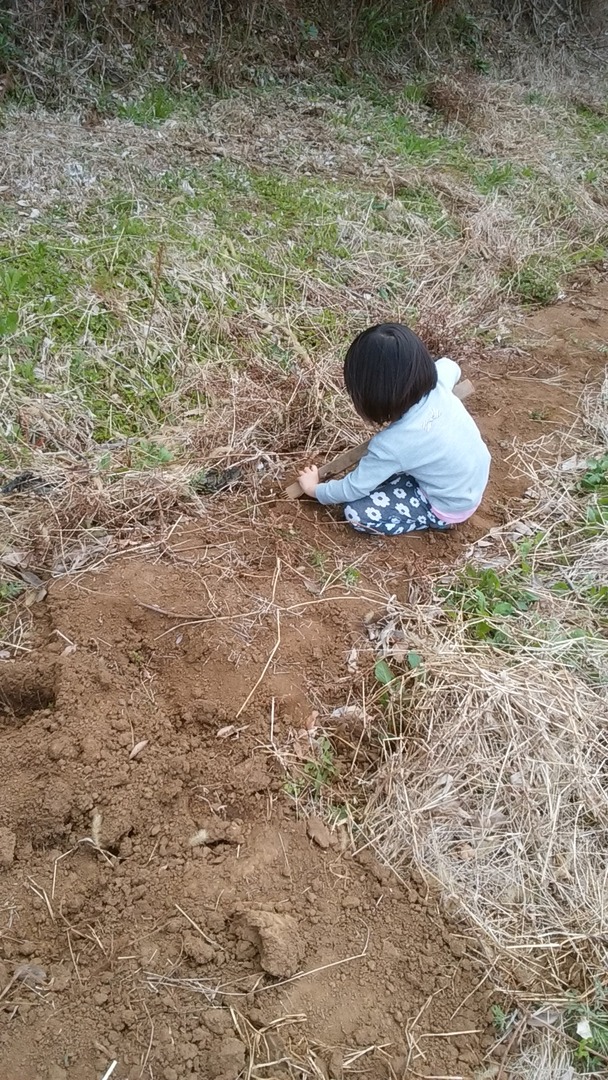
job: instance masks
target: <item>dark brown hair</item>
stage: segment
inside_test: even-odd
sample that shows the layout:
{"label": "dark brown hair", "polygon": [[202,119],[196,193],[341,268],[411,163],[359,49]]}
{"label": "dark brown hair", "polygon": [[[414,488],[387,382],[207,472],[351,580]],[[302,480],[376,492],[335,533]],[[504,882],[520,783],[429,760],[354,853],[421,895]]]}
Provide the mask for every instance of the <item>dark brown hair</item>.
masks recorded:
{"label": "dark brown hair", "polygon": [[406,326],[395,323],[384,323],[367,328],[352,343],[345,358],[344,377],[347,390],[359,415],[368,420],[380,424],[397,420],[431,391],[437,384],[437,368],[426,347],[413,331]]}

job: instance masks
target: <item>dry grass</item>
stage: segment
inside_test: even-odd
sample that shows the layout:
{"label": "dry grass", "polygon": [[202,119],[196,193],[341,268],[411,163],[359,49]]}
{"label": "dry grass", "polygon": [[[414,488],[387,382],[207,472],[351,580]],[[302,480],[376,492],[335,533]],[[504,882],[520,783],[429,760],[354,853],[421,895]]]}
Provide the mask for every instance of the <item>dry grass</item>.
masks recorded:
{"label": "dry grass", "polygon": [[546,956],[557,976],[567,979],[576,960],[589,975],[602,973],[606,962],[605,852],[608,842],[608,805],[604,773],[608,742],[608,709],[604,694],[594,691],[572,673],[553,670],[542,654],[536,662],[497,656],[484,658],[450,649],[447,641],[444,655],[424,655],[424,679],[412,684],[404,727],[405,750],[392,754],[377,795],[378,805],[368,826],[387,861],[397,865],[410,858],[439,881],[448,896],[457,898],[465,914],[498,949],[537,968],[540,956]]}

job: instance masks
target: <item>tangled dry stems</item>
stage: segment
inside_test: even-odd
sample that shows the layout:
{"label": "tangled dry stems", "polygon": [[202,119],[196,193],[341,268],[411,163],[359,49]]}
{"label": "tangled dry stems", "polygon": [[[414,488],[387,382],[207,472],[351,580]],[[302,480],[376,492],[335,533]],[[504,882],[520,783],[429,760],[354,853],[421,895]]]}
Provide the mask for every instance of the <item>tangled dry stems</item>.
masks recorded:
{"label": "tangled dry stems", "polygon": [[608,841],[608,807],[604,773],[608,739],[608,711],[605,698],[570,673],[553,672],[543,660],[481,662],[479,657],[447,654],[426,659],[424,684],[412,685],[411,720],[404,733],[408,751],[392,757],[370,826],[385,857],[397,865],[410,856],[440,882],[447,895],[456,897],[469,918],[502,950],[534,963],[536,955],[546,954],[558,973],[565,961],[581,960],[589,972],[599,973],[606,964],[605,852]]}

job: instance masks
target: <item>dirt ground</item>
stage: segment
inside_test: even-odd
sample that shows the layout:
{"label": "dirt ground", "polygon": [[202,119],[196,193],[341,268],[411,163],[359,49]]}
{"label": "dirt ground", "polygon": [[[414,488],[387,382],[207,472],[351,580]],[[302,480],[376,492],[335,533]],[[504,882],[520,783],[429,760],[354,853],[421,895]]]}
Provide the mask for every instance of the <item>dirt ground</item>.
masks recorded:
{"label": "dirt ground", "polygon": [[310,760],[322,732],[332,736],[336,790],[357,789],[353,778],[371,776],[379,748],[359,720],[331,714],[359,697],[373,660],[364,620],[382,610],[390,593],[407,602],[414,584],[431,565],[453,563],[473,540],[506,518],[524,493],[525,481],[512,475],[508,454],[514,438],[528,441],[571,422],[582,387],[603,370],[608,332],[608,287],[584,284],[567,301],[532,317],[520,333],[520,348],[463,365],[477,387],[471,405],[494,455],[492,482],[483,507],[471,522],[448,535],[383,540],[360,537],[312,503],[287,503],[272,496],[252,508],[240,492],[225,496],[225,533],[197,524],[184,529],[153,562],[134,557],[51,585],[47,600],[36,608],[31,653],[0,665],[0,1076],[5,1080],[101,1080],[115,1059],[114,1080],[234,1080],[238,1077],[473,1077],[494,1042],[489,1010],[494,989],[483,951],[415,874],[402,882],[376,861],[359,836],[354,854],[348,824],[326,825],[312,816],[310,792],[297,803],[285,791],[284,761]]}

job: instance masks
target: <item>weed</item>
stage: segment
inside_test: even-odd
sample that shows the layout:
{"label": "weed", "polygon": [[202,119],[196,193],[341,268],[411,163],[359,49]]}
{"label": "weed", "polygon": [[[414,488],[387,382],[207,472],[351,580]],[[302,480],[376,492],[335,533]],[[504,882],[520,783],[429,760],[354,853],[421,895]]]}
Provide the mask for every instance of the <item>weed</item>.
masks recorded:
{"label": "weed", "polygon": [[416,187],[399,189],[396,193],[396,197],[409,213],[415,214],[429,222],[441,234],[454,237],[459,235],[459,227],[454,219],[447,214],[442,204],[430,187],[422,185]]}
{"label": "weed", "polygon": [[593,493],[608,494],[608,453],[599,458],[588,461],[586,471],[579,481],[578,487],[581,492],[588,493]]}
{"label": "weed", "polygon": [[444,599],[446,611],[452,615],[461,614],[467,622],[470,633],[475,640],[491,642],[502,645],[507,644],[509,640],[505,620],[519,616],[528,611],[538,600],[538,596],[523,586],[518,576],[511,571],[501,578],[492,568],[481,568],[469,563],[449,586],[440,588],[440,594]]}
{"label": "weed", "polygon": [[517,1016],[515,1011],[510,1013],[506,1012],[501,1005],[495,1003],[491,1005],[490,1011],[493,1025],[499,1035],[504,1035],[512,1025]]}
{"label": "weed", "polygon": [[602,269],[608,254],[607,248],[600,244],[593,244],[593,245],[580,248],[569,253],[566,258],[566,267],[569,272],[583,266],[596,266],[600,269]]}
{"label": "weed", "polygon": [[537,256],[532,256],[518,269],[514,272],[504,273],[501,278],[504,289],[526,306],[545,306],[555,302],[559,294],[559,279],[558,270],[553,260]]}
{"label": "weed", "polygon": [[383,55],[394,51],[406,35],[410,35],[414,25],[414,15],[412,7],[408,3],[397,5],[388,5],[380,3],[360,6],[355,29],[356,34],[361,40],[368,52]]}
{"label": "weed", "polygon": [[376,696],[377,703],[384,709],[388,710],[394,698],[400,696],[404,686],[404,680],[398,675],[394,673],[389,665],[385,660],[382,659],[377,661],[374,667],[374,676],[377,682],[384,690]]}
{"label": "weed", "polygon": [[307,762],[304,766],[303,771],[310,783],[314,797],[318,798],[323,788],[329,785],[336,775],[335,755],[333,747],[330,741],[325,735],[318,740],[318,758]]}
{"label": "weed", "polygon": [[321,577],[325,577],[327,573],[326,567],[327,561],[326,555],[317,549],[313,549],[310,553],[309,558],[311,564],[319,573]]}
{"label": "weed", "polygon": [[349,805],[337,803],[331,806],[327,815],[327,818],[330,825],[334,827],[342,825],[352,819],[352,813]]}
{"label": "weed", "polygon": [[355,587],[359,582],[361,578],[361,572],[355,567],[346,567],[341,573],[342,581],[350,588]]}
{"label": "weed", "polygon": [[158,468],[170,464],[173,460],[173,456],[172,452],[162,445],[144,440],[142,440],[132,446],[132,454],[133,464],[141,468]]}
{"label": "weed", "polygon": [[462,48],[468,55],[473,69],[482,74],[487,74],[490,66],[488,61],[482,54],[483,38],[481,29],[474,16],[467,12],[457,9],[453,19],[453,28]]}
{"label": "weed", "polygon": [[317,755],[304,763],[284,784],[285,793],[290,797],[299,800],[307,796],[318,802],[326,788],[330,786],[337,776],[337,770],[333,745],[327,736],[321,736],[316,741]]}
{"label": "weed", "polygon": [[14,601],[24,592],[26,587],[24,583],[12,581],[4,581],[0,580],[0,619],[4,619],[8,612],[10,603]]}
{"label": "weed", "polygon": [[21,582],[9,581],[0,581],[0,603],[16,599],[25,589],[25,585]]}
{"label": "weed", "polygon": [[506,162],[502,163],[495,161],[491,167],[477,174],[476,179],[476,185],[479,191],[483,194],[489,194],[496,191],[501,191],[513,183],[514,177],[514,165],[510,162]]}
{"label": "weed", "polygon": [[577,1042],[573,1054],[573,1062],[581,1072],[598,1073],[602,1068],[601,1059],[596,1056],[596,1052],[604,1058],[608,1055],[608,1012],[605,989],[597,985],[595,996],[589,1004],[574,999],[564,1012],[564,1025],[567,1034]]}
{"label": "weed", "polygon": [[523,99],[524,103],[528,104],[541,105],[546,104],[546,97],[539,91],[535,89],[528,91],[524,94]]}
{"label": "weed", "polygon": [[588,134],[604,136],[608,131],[608,113],[602,114],[591,108],[581,103],[575,105],[575,110],[581,124],[583,131]]}
{"label": "weed", "polygon": [[595,536],[601,533],[608,527],[608,495],[600,495],[595,498],[587,508],[585,518],[587,529],[588,536]]}
{"label": "weed", "polygon": [[19,318],[17,310],[0,310],[0,337],[6,337],[15,333],[17,329]]}
{"label": "weed", "polygon": [[542,407],[531,410],[529,415],[532,420],[539,421],[545,421],[548,417],[549,413],[547,407]]}
{"label": "weed", "polygon": [[147,125],[168,119],[176,110],[181,101],[163,86],[158,86],[148,91],[140,99],[126,102],[119,107],[118,114],[121,118],[127,119],[138,125]]}
{"label": "weed", "polygon": [[216,493],[238,482],[242,476],[241,470],[237,467],[225,469],[207,468],[199,470],[195,475],[191,477],[189,484],[192,491],[197,494],[201,495],[205,494],[207,495]]}
{"label": "weed", "polygon": [[405,116],[399,114],[386,117],[384,123],[385,132],[392,137],[395,150],[401,156],[415,162],[425,162],[433,160],[448,160],[453,156],[455,144],[438,135],[422,135],[416,132],[410,120]]}

